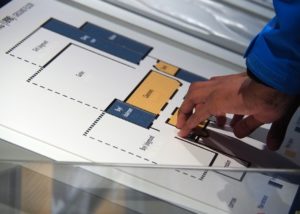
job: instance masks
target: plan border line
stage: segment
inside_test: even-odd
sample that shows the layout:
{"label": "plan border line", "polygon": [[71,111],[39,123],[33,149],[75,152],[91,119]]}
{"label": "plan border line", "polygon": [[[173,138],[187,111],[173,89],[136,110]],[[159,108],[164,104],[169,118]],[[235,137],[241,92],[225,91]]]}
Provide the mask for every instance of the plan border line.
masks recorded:
{"label": "plan border line", "polygon": [[91,136],[86,136],[90,139],[94,141],[96,141],[110,147],[123,152],[135,157],[140,158],[138,159],[142,159],[148,162],[151,162],[153,164],[158,164],[158,163],[147,158],[143,157],[140,155],[138,155],[127,150],[118,146],[113,145],[109,143],[103,141]]}
{"label": "plan border line", "polygon": [[[97,52],[82,46],[74,43],[72,41],[71,44],[78,47],[90,52],[98,55],[108,59],[110,60],[118,63],[133,69],[136,69],[136,67],[129,65],[125,63],[119,61],[110,57]],[[101,52],[107,53],[103,51]],[[99,50],[97,51],[101,51],[102,50]],[[114,56],[117,58],[119,57]],[[108,52],[107,54],[109,54]]]}
{"label": "plan border line", "polygon": [[[210,151],[212,152],[215,151],[214,153],[218,155],[219,153],[223,155],[233,159],[237,161],[242,161],[247,163],[248,164],[244,167],[248,168],[251,164],[250,162],[246,161],[235,156],[230,155],[223,152],[218,151],[217,149],[210,149],[214,151]],[[243,172],[240,178],[240,179],[235,178],[218,171],[215,171],[215,172],[224,176],[240,182],[242,182],[246,174],[246,172]],[[181,140],[194,146],[199,147],[205,150],[209,151],[211,150],[202,147],[201,144],[200,144],[190,141],[183,139],[180,138],[175,136],[176,139]],[[216,159],[217,157],[218,156],[214,156],[214,157],[209,165],[209,167],[211,167]]]}
{"label": "plan border line", "polygon": [[35,33],[42,27],[40,25],[39,27],[23,38],[22,40],[17,43],[7,51],[6,50],[6,54],[9,54],[13,51],[19,46],[23,43]]}
{"label": "plan border line", "polygon": [[67,49],[71,46],[72,43],[68,43],[67,45],[56,54],[47,62],[45,63],[43,67],[45,68],[60,55]]}
{"label": "plan border line", "polygon": [[78,100],[72,97],[67,95],[54,90],[46,87],[37,83],[33,82],[34,83],[30,83],[33,85],[41,88],[48,91],[53,93],[57,95],[61,95],[61,96],[71,100],[75,102],[79,103],[86,106],[87,107],[88,107],[92,108],[96,110],[102,111],[104,110],[102,110],[97,107],[84,102],[80,100]]}
{"label": "plan border line", "polygon": [[9,54],[20,45],[23,43],[35,33],[46,23],[52,18],[52,17],[50,18],[45,21],[34,30],[26,36],[12,47],[7,51],[6,50],[6,54]]}
{"label": "plan border line", "polygon": [[89,127],[84,133],[83,136],[87,136],[89,133],[94,127],[102,118],[105,114],[104,110],[96,119]]}
{"label": "plan border line", "polygon": [[23,58],[15,55],[16,54],[9,53],[5,53],[13,57],[25,62],[33,65],[36,66],[40,67],[40,68],[44,66],[39,65],[36,63]]}
{"label": "plan border line", "polygon": [[180,140],[184,142],[200,148],[204,150],[208,151],[215,154],[211,161],[210,162],[209,166],[212,166],[218,155],[218,153],[210,150],[199,145],[196,145],[189,141],[184,139],[178,138],[180,137],[175,136],[174,138]]}

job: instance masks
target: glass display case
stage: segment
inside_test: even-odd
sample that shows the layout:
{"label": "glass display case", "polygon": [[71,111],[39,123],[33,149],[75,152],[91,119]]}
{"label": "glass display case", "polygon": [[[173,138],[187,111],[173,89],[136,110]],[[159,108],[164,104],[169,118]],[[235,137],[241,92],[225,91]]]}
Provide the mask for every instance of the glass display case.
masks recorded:
{"label": "glass display case", "polygon": [[[207,196],[206,201],[201,198],[197,199],[198,206],[193,206],[193,200],[185,200],[184,189],[189,187],[184,185],[181,180],[173,176],[175,171],[182,170],[188,170],[193,172],[222,173],[222,169],[215,170],[211,169],[183,169],[163,166],[155,168],[151,167],[129,166],[76,163],[58,163],[46,161],[0,161],[0,213],[176,213],[180,214],[187,213],[241,213],[233,208],[239,206],[247,196],[248,206],[243,207],[243,213],[259,213],[254,210],[269,210],[272,206],[272,213],[289,213],[294,214],[299,208],[300,193],[296,193],[299,185],[300,170],[276,170],[272,169],[260,170],[249,170],[245,173],[250,174],[257,179],[261,177],[268,177],[268,183],[263,187],[253,189],[255,181],[259,184],[259,180],[248,181],[244,189],[238,189],[228,184],[215,193],[220,199],[213,204],[206,204],[212,196],[208,189],[198,186],[197,191]],[[155,177],[159,174],[164,176],[157,176],[157,179],[163,179],[162,183],[172,183],[173,187],[180,186],[181,193],[163,186],[154,185],[155,181],[137,180],[137,177]],[[232,192],[233,188],[236,192],[235,196],[230,201],[226,201],[225,196],[227,191]],[[225,203],[228,209],[220,209],[220,203]],[[286,193],[282,195],[277,192],[287,187]],[[252,208],[253,202],[257,203],[256,209]],[[239,191],[244,192],[243,196],[238,194]],[[214,187],[210,187],[213,192]]]}
{"label": "glass display case", "polygon": [[[291,122],[285,139],[279,151],[273,152],[267,149],[264,140],[269,128],[268,124],[261,127],[247,137],[239,139],[234,136],[232,128],[227,124],[223,127],[218,127],[214,118],[209,118],[184,139],[177,135],[176,123],[178,110],[191,83],[206,80],[214,76],[239,73],[245,69],[241,53],[254,34],[267,21],[259,17],[252,17],[244,11],[220,2],[199,0],[189,1],[145,1],[53,0],[49,1],[29,0],[12,0],[1,3],[0,8],[0,171],[0,213],[220,213],[294,213],[299,209],[300,111],[296,112]],[[197,17],[197,7],[203,12]],[[194,6],[189,14],[188,6]],[[177,16],[182,8],[184,13]]]}

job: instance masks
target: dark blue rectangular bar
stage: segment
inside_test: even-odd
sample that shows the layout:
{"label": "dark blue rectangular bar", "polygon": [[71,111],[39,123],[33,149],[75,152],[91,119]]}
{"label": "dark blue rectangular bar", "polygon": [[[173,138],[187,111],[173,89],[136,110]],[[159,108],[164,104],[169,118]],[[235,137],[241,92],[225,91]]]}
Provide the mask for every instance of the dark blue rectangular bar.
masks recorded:
{"label": "dark blue rectangular bar", "polygon": [[90,23],[85,23],[80,29],[92,36],[97,38],[101,38],[112,42],[122,47],[126,48],[130,50],[138,53],[142,55],[143,58],[148,55],[148,54],[152,49],[152,47],[146,45],[126,37],[108,30],[95,25]]}
{"label": "dark blue rectangular bar", "polygon": [[106,112],[117,117],[145,128],[150,128],[152,124],[156,117],[156,115],[138,108],[129,104],[116,99],[113,102],[106,110]]}
{"label": "dark blue rectangular bar", "polygon": [[296,132],[300,133],[300,127],[296,127],[295,130]]}
{"label": "dark blue rectangular bar", "polygon": [[11,1],[12,0],[3,0],[1,1],[0,2],[0,8],[1,8],[5,5]]}
{"label": "dark blue rectangular bar", "polygon": [[283,186],[282,185],[271,180],[269,180],[268,184],[272,186],[277,187],[277,188],[282,189]]}
{"label": "dark blue rectangular bar", "polygon": [[201,76],[195,74],[188,71],[186,71],[181,69],[176,73],[176,77],[183,80],[191,83],[199,81],[206,81],[207,79]]}
{"label": "dark blue rectangular bar", "polygon": [[142,58],[141,54],[134,52],[113,43],[113,42],[99,38],[95,38],[87,33],[73,26],[57,20],[55,19],[50,19],[49,21],[45,23],[42,27],[54,32],[62,35],[72,39],[90,46],[102,51],[106,52],[115,56],[123,59],[138,65]]}

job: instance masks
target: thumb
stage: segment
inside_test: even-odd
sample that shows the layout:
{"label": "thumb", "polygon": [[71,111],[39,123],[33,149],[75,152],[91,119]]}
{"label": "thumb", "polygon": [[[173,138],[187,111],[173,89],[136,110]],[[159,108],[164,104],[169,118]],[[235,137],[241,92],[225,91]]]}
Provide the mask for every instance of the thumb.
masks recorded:
{"label": "thumb", "polygon": [[267,145],[270,150],[278,150],[282,143],[285,137],[286,132],[290,121],[293,115],[297,109],[299,104],[296,103],[290,107],[286,114],[278,120],[274,122],[273,123],[268,133],[267,138]]}
{"label": "thumb", "polygon": [[273,151],[278,150],[282,143],[284,139],[288,124],[289,123],[285,123],[281,120],[279,120],[275,122],[274,121],[268,133],[267,138],[267,147],[271,150]]}
{"label": "thumb", "polygon": [[253,132],[256,129],[264,123],[261,122],[256,119],[255,119],[253,115],[251,115],[241,120],[237,121],[233,127],[233,131],[235,135],[239,138],[242,138],[247,136]]}

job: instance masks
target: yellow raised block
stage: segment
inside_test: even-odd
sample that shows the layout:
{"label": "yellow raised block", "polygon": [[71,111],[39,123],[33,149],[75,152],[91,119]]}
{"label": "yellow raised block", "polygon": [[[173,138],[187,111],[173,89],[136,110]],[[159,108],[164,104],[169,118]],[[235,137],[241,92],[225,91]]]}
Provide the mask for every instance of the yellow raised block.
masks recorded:
{"label": "yellow raised block", "polygon": [[170,75],[175,76],[179,69],[178,67],[172,65],[162,61],[158,61],[156,65],[155,64],[155,68],[156,68],[160,71],[166,73]]}
{"label": "yellow raised block", "polygon": [[155,114],[159,114],[161,110],[167,103],[169,99],[173,96],[180,86],[182,84],[176,80],[161,74],[157,72],[151,71],[126,101],[128,103],[142,109]]}
{"label": "yellow raised block", "polygon": [[[177,122],[177,117],[179,108],[176,108],[171,116],[167,121],[167,123],[171,125],[176,126]],[[207,120],[204,121],[197,126],[200,128],[206,128],[207,125],[209,121]]]}
{"label": "yellow raised block", "polygon": [[171,116],[167,121],[167,123],[171,125],[176,126],[177,122],[177,120],[178,110],[180,109],[176,108]]}
{"label": "yellow raised block", "polygon": [[285,154],[287,157],[294,158],[298,155],[297,154],[295,151],[288,149],[286,149],[285,152]]}

